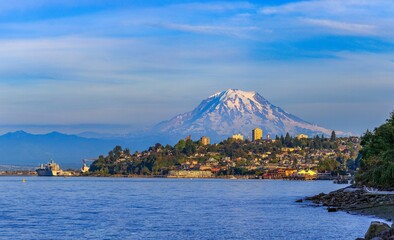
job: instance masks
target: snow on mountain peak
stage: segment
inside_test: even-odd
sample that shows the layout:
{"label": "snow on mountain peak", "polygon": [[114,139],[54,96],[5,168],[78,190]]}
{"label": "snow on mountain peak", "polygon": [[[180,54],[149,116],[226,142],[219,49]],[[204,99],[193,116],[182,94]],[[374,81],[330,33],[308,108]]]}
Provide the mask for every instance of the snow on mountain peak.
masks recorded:
{"label": "snow on mountain peak", "polygon": [[209,97],[207,100],[213,101],[217,101],[216,109],[219,109],[221,105],[227,108],[227,109],[231,109],[236,110],[242,112],[246,111],[251,112],[255,111],[256,109],[261,110],[263,105],[258,101],[262,99],[265,103],[265,99],[260,96],[259,94],[254,91],[249,91],[249,92],[236,89],[229,89],[223,92],[219,92]]}
{"label": "snow on mountain peak", "polygon": [[256,93],[255,91],[250,91],[248,92],[237,89],[228,89],[228,90],[220,92],[215,93],[215,94],[210,96],[209,98],[214,98],[220,96],[220,98],[221,100],[229,98],[234,98],[237,96],[239,97],[252,99]]}
{"label": "snow on mountain peak", "polygon": [[332,130],[324,128],[314,124],[309,123],[293,115],[286,112],[280,108],[273,105],[255,91],[244,91],[237,89],[228,89],[228,90],[216,93],[201,102],[193,111],[179,115],[168,121],[162,122],[155,127],[158,132],[174,135],[185,136],[191,134],[200,136],[206,135],[223,139],[237,132],[239,132],[247,136],[251,134],[251,130],[257,127],[262,128],[265,134],[276,135],[286,134],[288,132],[293,135],[302,133],[309,135],[324,134],[328,136]]}

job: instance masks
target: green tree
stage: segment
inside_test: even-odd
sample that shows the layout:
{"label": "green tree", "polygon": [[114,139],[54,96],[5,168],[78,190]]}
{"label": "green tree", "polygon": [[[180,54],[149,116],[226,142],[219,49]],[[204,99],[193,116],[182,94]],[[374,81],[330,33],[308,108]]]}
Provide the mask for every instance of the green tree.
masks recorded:
{"label": "green tree", "polygon": [[188,139],[185,144],[185,146],[183,152],[188,156],[189,156],[195,153],[196,151],[196,146],[192,140],[190,139]]}
{"label": "green tree", "polygon": [[335,131],[332,131],[330,139],[330,142],[335,142],[336,140],[336,135]]}
{"label": "green tree", "polygon": [[360,184],[372,186],[380,188],[394,188],[394,110],[389,119],[387,119],[385,123],[380,126],[375,128],[373,132],[367,131],[362,137],[361,145],[363,146],[361,153],[362,157],[360,165],[360,170],[357,176],[357,180]]}
{"label": "green tree", "polygon": [[113,149],[114,156],[117,160],[118,159],[122,153],[122,147],[118,145]]}
{"label": "green tree", "polygon": [[285,141],[285,145],[288,147],[292,147],[290,146],[291,144],[291,140],[292,140],[290,135],[287,131],[284,141]]}
{"label": "green tree", "polygon": [[318,170],[320,172],[329,171],[333,171],[338,169],[340,165],[341,164],[337,161],[333,159],[325,159],[319,163]]}
{"label": "green tree", "polygon": [[175,151],[180,152],[182,152],[184,149],[186,144],[185,140],[181,139],[175,146],[174,145]]}

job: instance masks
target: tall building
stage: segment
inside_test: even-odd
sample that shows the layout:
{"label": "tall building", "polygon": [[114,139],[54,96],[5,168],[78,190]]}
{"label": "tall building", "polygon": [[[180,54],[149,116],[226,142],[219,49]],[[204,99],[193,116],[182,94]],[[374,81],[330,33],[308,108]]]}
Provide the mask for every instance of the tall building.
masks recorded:
{"label": "tall building", "polygon": [[244,139],[243,135],[239,134],[234,134],[232,137],[232,139],[237,140],[244,140]]}
{"label": "tall building", "polygon": [[202,136],[201,139],[202,146],[203,145],[209,145],[210,143],[210,138],[206,136]]}
{"label": "tall building", "polygon": [[254,141],[261,140],[263,135],[263,130],[259,128],[256,128],[252,130],[252,140]]}

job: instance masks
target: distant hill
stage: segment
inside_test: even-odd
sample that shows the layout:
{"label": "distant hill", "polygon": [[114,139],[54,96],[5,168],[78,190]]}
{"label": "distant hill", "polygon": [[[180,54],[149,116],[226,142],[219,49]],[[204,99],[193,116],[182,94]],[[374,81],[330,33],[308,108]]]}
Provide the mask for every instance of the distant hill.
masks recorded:
{"label": "distant hill", "polygon": [[95,158],[102,154],[106,155],[115,145],[121,145],[124,147],[128,147],[120,140],[108,140],[89,138],[85,138],[74,135],[69,135],[56,132],[45,134],[32,134],[22,131],[16,131],[0,136],[0,164],[3,165],[26,166],[37,166],[41,163],[45,163],[52,159],[59,163],[63,169],[68,168],[79,168],[82,164],[82,158]]}
{"label": "distant hill", "polygon": [[[220,141],[236,133],[241,133],[246,137],[251,135],[252,129],[258,127],[264,130],[264,135],[269,134],[273,137],[276,135],[285,135],[288,131],[291,135],[304,134],[311,136],[323,134],[327,136],[331,135],[332,130],[308,122],[300,118],[285,111],[279,107],[275,106],[256,92],[247,92],[235,89],[229,89],[229,90],[217,93],[202,101],[195,109],[190,112],[178,115],[167,121],[161,122],[154,127],[154,132],[169,136],[176,138],[184,137],[190,134],[195,137],[200,137],[203,135],[209,136],[215,141]],[[343,135],[343,132],[337,131],[337,135]]]}

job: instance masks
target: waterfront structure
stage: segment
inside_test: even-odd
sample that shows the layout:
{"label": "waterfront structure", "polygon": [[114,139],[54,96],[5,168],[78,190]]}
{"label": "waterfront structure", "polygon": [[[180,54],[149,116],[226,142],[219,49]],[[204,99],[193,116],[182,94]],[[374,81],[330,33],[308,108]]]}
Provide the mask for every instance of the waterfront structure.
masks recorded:
{"label": "waterfront structure", "polygon": [[209,145],[210,143],[210,138],[206,136],[202,136],[201,139],[201,144],[204,145]]}
{"label": "waterfront structure", "polygon": [[297,173],[297,169],[285,169],[285,176],[287,177],[291,176],[296,173]]}
{"label": "waterfront structure", "polygon": [[263,135],[263,130],[259,128],[256,128],[252,130],[252,140],[254,141],[261,140]]}
{"label": "waterfront structure", "polygon": [[309,136],[304,134],[300,134],[295,137],[298,139],[307,139],[308,137]]}
{"label": "waterfront structure", "polygon": [[39,168],[36,169],[37,175],[40,176],[53,176],[62,175],[63,173],[63,172],[60,168],[59,164],[57,164],[53,161],[55,160],[51,160],[50,162],[44,165],[45,164],[40,164]]}
{"label": "waterfront structure", "polygon": [[90,167],[86,165],[85,161],[84,160],[83,165],[81,169],[81,172],[84,173],[89,172]]}
{"label": "waterfront structure", "polygon": [[297,172],[297,176],[304,177],[306,179],[313,180],[311,179],[316,179],[317,177],[317,172],[314,171],[309,169],[310,170],[301,170]]}
{"label": "waterfront structure", "polygon": [[172,178],[209,178],[213,177],[213,175],[211,171],[201,171],[195,170],[189,171],[181,170],[179,171],[170,171],[167,177]]}
{"label": "waterfront structure", "polygon": [[234,134],[232,137],[232,139],[236,140],[240,140],[243,141],[244,140],[244,136],[240,134]]}

